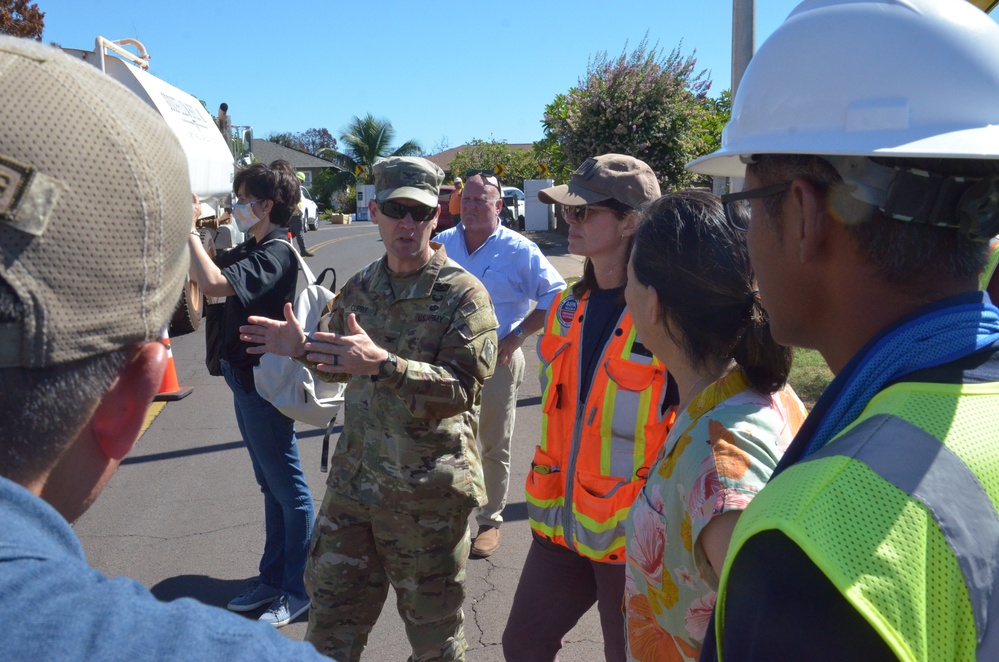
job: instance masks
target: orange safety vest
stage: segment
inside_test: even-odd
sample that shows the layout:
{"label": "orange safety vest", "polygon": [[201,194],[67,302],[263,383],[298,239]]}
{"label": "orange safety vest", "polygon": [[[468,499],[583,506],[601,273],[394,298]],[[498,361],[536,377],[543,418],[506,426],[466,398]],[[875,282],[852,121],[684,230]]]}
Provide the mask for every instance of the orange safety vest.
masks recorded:
{"label": "orange safety vest", "polygon": [[462,188],[455,188],[455,189],[449,198],[449,211],[452,216],[460,215],[461,205],[461,196]]}
{"label": "orange safety vest", "polygon": [[639,341],[629,312],[625,310],[601,352],[584,407],[579,407],[580,344],[587,297],[578,300],[567,287],[549,309],[544,334],[539,342],[543,411],[541,444],[537,447],[526,484],[526,498],[531,527],[538,534],[594,560],[611,563],[625,562],[625,521],[675,417],[672,407],[662,414],[668,371]]}

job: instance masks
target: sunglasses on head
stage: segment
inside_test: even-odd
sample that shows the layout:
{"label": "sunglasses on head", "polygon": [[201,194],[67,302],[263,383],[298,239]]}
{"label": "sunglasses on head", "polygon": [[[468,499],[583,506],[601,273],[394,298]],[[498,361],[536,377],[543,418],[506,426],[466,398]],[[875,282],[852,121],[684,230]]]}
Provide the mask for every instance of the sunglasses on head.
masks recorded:
{"label": "sunglasses on head", "polygon": [[[468,169],[465,173],[464,181],[468,181],[469,178],[476,176],[480,176],[483,180],[486,183],[500,188],[498,174],[493,170]],[[488,181],[491,177],[494,181]]]}
{"label": "sunglasses on head", "polygon": [[401,220],[405,218],[407,214],[411,215],[412,219],[417,222],[426,222],[432,220],[435,216],[437,212],[437,206],[432,207],[420,204],[410,206],[401,204],[392,200],[388,200],[379,204],[379,209],[387,217],[397,220]]}

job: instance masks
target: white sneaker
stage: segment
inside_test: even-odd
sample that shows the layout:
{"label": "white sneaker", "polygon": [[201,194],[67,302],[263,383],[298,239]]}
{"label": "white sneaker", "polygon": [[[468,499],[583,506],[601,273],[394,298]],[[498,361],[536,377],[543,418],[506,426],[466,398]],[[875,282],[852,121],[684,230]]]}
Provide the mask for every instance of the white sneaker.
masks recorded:
{"label": "white sneaker", "polygon": [[275,627],[281,627],[288,624],[293,621],[309,609],[311,602],[309,598],[301,598],[303,599],[292,598],[286,594],[282,594],[274,598],[271,604],[259,618],[259,621],[271,624]]}

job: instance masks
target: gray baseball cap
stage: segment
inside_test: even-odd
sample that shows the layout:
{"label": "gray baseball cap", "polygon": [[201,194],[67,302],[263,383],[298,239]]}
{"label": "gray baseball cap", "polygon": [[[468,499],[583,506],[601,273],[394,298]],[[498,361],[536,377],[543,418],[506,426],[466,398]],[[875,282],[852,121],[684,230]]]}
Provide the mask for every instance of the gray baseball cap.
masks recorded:
{"label": "gray baseball cap", "polygon": [[93,66],[32,40],[0,37],[0,216],[0,284],[23,308],[21,319],[0,321],[0,367],[43,367],[83,359],[158,338],[176,306],[188,269],[187,237],[192,223],[191,192],[186,160],[179,143],[163,119],[132,92]]}
{"label": "gray baseball cap", "polygon": [[606,154],[586,160],[572,175],[568,184],[545,189],[538,192],[539,199],[546,204],[578,205],[593,204],[612,199],[633,208],[661,197],[660,187],[656,175],[645,162],[630,156],[618,154]]}
{"label": "gray baseball cap", "polygon": [[445,175],[442,169],[428,160],[420,157],[390,157],[376,163],[373,167],[377,203],[400,198],[407,198],[432,207],[437,207],[440,187]]}

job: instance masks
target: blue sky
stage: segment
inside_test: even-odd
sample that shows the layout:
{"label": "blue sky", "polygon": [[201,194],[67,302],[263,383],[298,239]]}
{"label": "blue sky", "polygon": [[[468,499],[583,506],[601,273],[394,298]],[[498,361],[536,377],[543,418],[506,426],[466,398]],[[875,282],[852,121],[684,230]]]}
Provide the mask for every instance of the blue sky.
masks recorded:
{"label": "blue sky", "polygon": [[[709,69],[713,96],[730,86],[731,1],[727,0],[652,0],[548,2],[512,0],[496,3],[470,2],[449,4],[391,1],[281,0],[33,0],[46,15],[43,42],[92,50],[95,37],[140,39],[152,56],[150,72],[205,101],[213,114],[224,100],[235,123],[252,125],[257,137],[324,126],[337,138],[352,116],[369,113],[391,121],[397,132],[396,144],[415,138],[429,153],[442,144],[455,147],[476,138],[530,143],[542,137],[541,121],[545,105],[577,83],[592,55],[605,50],[613,57],[637,45],[644,36],[668,51],[680,44],[682,54],[695,54],[699,69]],[[756,38],[760,44],[797,4],[796,0],[758,0]]]}

